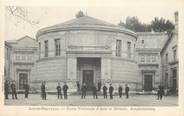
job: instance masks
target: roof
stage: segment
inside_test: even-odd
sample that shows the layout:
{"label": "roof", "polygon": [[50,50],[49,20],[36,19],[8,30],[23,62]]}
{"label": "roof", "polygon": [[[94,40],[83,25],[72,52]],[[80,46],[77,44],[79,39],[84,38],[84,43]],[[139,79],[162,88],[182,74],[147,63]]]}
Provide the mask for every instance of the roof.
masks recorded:
{"label": "roof", "polygon": [[24,36],[17,40],[9,40],[4,43],[6,43],[11,46],[13,47],[17,47],[21,48],[26,47],[24,48],[31,47],[37,47],[37,43],[36,40],[26,35],[27,36]]}
{"label": "roof", "polygon": [[58,31],[77,30],[96,30],[111,31],[122,32],[127,33],[133,36],[136,36],[136,33],[130,30],[124,28],[107,22],[102,20],[98,19],[88,16],[82,16],[84,17],[80,17],[78,18],[72,19],[63,23],[62,23],[52,26],[41,29],[37,32],[37,37],[45,33],[53,32]]}
{"label": "roof", "polygon": [[[174,36],[174,35],[178,35],[179,34],[175,31],[177,30],[173,30],[173,32],[172,30],[170,34],[169,32],[169,36],[162,49],[161,50],[161,55],[168,46],[173,39],[175,39]],[[176,44],[177,44],[177,43],[176,42]]]}
{"label": "roof", "polygon": [[168,38],[168,34],[165,32],[137,32],[138,37],[137,42],[137,48],[150,49],[160,49],[160,51],[163,47]]}

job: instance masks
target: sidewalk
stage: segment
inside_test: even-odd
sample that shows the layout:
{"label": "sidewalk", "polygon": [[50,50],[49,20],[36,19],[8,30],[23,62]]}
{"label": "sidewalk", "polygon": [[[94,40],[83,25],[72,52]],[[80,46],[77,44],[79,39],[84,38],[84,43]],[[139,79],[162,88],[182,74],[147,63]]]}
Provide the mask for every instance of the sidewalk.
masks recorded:
{"label": "sidewalk", "polygon": [[112,100],[109,99],[109,97],[108,95],[108,99],[103,99],[103,96],[98,96],[98,99],[93,99],[92,95],[86,96],[86,99],[80,99],[80,96],[68,96],[68,98],[67,100],[61,99],[57,100],[57,95],[47,95],[47,100],[41,100],[40,94],[30,94],[28,99],[26,99],[24,98],[24,94],[18,94],[18,100],[12,100],[10,94],[8,100],[5,100],[5,105],[15,105],[20,106],[22,105],[27,106],[31,105],[36,106],[44,105],[51,106],[177,106],[178,102],[178,97],[176,96],[171,96],[163,97],[163,100],[157,100],[157,96],[153,95],[131,95],[129,99],[126,99],[124,95],[122,98],[117,97],[119,96],[114,96],[114,99]]}

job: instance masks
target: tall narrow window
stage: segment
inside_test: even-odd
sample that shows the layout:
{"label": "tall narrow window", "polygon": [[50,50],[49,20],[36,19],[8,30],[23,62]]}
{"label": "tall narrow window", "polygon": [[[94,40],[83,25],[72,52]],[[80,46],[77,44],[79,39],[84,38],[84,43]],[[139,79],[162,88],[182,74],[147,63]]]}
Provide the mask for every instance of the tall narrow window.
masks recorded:
{"label": "tall narrow window", "polygon": [[116,40],[116,56],[121,56],[121,51],[122,45],[121,40]]}
{"label": "tall narrow window", "polygon": [[128,58],[131,58],[131,42],[127,42],[127,54]]}
{"label": "tall narrow window", "polygon": [[145,56],[144,55],[140,55],[140,60],[143,64],[145,61]]}
{"label": "tall narrow window", "polygon": [[45,43],[45,57],[48,57],[48,40],[46,40]]}
{"label": "tall narrow window", "polygon": [[165,56],[165,61],[167,65],[168,63],[168,53],[166,53]]}
{"label": "tall narrow window", "polygon": [[55,39],[55,56],[60,56],[60,39]]}
{"label": "tall narrow window", "polygon": [[176,49],[174,49],[173,52],[173,60],[176,61]]}
{"label": "tall narrow window", "polygon": [[39,41],[39,59],[41,56],[41,43]]}

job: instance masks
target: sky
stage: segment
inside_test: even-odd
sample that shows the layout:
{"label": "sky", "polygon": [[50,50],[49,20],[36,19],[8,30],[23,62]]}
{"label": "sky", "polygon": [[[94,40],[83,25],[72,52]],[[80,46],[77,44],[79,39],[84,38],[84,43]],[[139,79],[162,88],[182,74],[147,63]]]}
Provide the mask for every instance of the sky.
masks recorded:
{"label": "sky", "polygon": [[174,24],[174,12],[178,10],[178,6],[173,4],[164,4],[164,5],[160,3],[156,4],[157,3],[153,3],[147,4],[149,3],[140,5],[133,4],[135,5],[125,4],[113,6],[108,5],[108,6],[99,5],[95,6],[75,5],[77,6],[22,6],[26,9],[27,13],[27,19],[30,21],[38,22],[37,23],[36,25],[32,25],[24,20],[20,18],[10,15],[10,13],[5,10],[5,23],[4,27],[5,33],[5,40],[16,40],[26,35],[31,36],[29,37],[35,38],[35,36],[38,30],[45,27],[50,26],[67,21],[68,20],[75,18],[75,14],[80,10],[87,14],[89,16],[91,16],[105,21],[117,25],[120,21],[120,20],[124,22],[127,16],[137,16],[140,22],[145,23],[150,23],[154,18],[155,17],[162,17],[171,20]]}

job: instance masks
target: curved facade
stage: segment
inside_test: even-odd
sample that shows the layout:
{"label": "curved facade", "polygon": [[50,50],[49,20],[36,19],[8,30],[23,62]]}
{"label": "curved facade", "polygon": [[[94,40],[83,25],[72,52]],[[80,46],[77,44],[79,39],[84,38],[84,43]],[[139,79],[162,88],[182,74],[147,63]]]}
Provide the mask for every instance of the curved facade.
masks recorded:
{"label": "curved facade", "polygon": [[139,89],[141,85],[139,75],[137,62],[135,60],[135,43],[137,38],[135,33],[131,31],[122,28],[105,22],[88,16],[83,17],[77,18],[61,24],[45,28],[38,31],[37,36],[38,45],[39,51],[39,57],[36,63],[34,71],[35,75],[33,73],[32,80],[32,84],[34,84],[34,87],[39,88],[41,81],[46,81],[47,83],[48,90],[55,89],[58,81],[61,82],[67,82],[71,91],[76,91],[77,86],[76,85],[77,80],[82,86],[82,83],[86,83],[89,90],[93,84],[97,84],[98,82],[105,83],[112,83],[116,89],[120,84],[124,86],[124,84],[128,84],[133,89]]}

